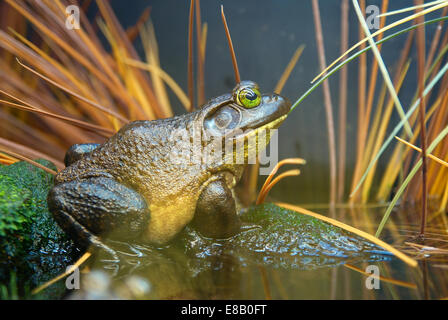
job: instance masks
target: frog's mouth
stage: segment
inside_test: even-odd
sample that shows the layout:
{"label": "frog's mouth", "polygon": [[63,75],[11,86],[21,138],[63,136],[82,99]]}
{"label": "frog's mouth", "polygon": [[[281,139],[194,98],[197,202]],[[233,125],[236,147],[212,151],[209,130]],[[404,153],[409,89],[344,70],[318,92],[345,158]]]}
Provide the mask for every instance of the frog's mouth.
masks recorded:
{"label": "frog's mouth", "polygon": [[264,123],[257,127],[253,129],[247,131],[247,130],[242,133],[233,135],[233,139],[235,140],[239,140],[243,138],[248,138],[256,135],[263,131],[269,131],[267,130],[277,129],[283,122],[286,118],[287,118],[288,114],[285,114],[281,116],[272,121]]}

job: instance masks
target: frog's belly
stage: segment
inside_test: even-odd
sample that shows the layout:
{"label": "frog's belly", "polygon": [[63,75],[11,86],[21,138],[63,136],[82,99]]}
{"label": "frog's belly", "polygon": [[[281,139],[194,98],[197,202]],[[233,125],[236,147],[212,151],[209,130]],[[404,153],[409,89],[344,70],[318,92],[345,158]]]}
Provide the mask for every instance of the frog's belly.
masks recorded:
{"label": "frog's belly", "polygon": [[159,203],[150,204],[150,220],[145,235],[145,240],[157,244],[164,244],[173,238],[193,219],[195,211],[195,202],[188,199],[178,198],[172,202],[168,199]]}

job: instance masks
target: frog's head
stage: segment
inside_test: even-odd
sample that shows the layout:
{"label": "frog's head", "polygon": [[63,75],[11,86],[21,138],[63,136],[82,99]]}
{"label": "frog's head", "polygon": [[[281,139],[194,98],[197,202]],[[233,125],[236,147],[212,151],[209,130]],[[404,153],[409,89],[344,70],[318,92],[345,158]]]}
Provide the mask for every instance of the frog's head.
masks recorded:
{"label": "frog's head", "polygon": [[[200,119],[205,135],[211,135],[215,138],[221,138],[227,141],[233,141],[233,142],[245,140],[245,158],[247,158],[247,142],[249,137],[253,137],[263,131],[266,133],[265,140],[255,139],[256,144],[248,148],[256,147],[257,152],[265,148],[269,141],[270,135],[268,130],[278,128],[286,118],[291,106],[287,99],[277,94],[266,95],[262,95],[257,84],[251,81],[241,81],[233,90],[231,94],[226,94],[213,99],[202,108],[200,114]],[[261,140],[263,145],[258,145]]]}

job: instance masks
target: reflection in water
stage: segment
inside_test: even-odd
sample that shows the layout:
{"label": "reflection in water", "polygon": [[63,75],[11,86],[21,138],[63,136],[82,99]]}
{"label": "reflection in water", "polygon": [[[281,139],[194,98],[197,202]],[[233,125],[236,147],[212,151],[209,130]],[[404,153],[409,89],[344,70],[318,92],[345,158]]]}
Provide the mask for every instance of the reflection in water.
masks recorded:
{"label": "reflection in water", "polygon": [[[301,224],[293,226],[282,223],[283,235],[278,224],[267,223],[266,217],[276,216],[273,207],[266,206],[263,211],[267,215],[254,212],[245,217],[249,220],[257,218],[261,228],[253,229],[226,241],[214,241],[202,238],[192,230],[188,230],[175,242],[164,248],[157,248],[119,243],[112,244],[120,250],[120,262],[103,261],[98,256],[90,262],[89,268],[96,278],[83,277],[84,281],[103,281],[107,284],[84,285],[74,298],[98,298],[102,295],[89,293],[89,288],[108,288],[105,298],[180,299],[330,299],[437,299],[448,296],[447,283],[448,236],[445,231],[428,228],[428,238],[416,244],[415,237],[419,232],[418,225],[409,220],[400,225],[398,220],[391,221],[382,238],[420,261],[418,268],[410,268],[401,261],[386,254],[379,248],[333,227],[316,223],[311,228],[309,221],[301,220]],[[362,210],[362,214],[370,216],[368,220],[357,212],[346,214],[345,222],[351,223],[355,220],[364,221],[359,227],[373,233],[383,209]],[[377,266],[381,277],[380,288],[369,290],[365,285],[367,276],[360,273],[370,265]],[[402,218],[403,212],[397,212],[395,218]],[[352,269],[347,268],[346,264],[353,265]],[[260,242],[265,245],[262,251]],[[287,214],[283,219],[289,219]],[[102,271],[100,275],[94,272]]]}

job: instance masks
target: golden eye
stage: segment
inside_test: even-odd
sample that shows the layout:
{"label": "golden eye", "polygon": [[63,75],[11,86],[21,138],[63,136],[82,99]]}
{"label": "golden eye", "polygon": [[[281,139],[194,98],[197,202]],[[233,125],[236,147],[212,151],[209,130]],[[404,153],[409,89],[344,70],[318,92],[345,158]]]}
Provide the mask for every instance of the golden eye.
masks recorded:
{"label": "golden eye", "polygon": [[254,88],[250,88],[246,87],[248,88],[243,88],[238,91],[236,95],[236,102],[240,105],[246,108],[254,108],[258,106],[261,102],[261,95],[258,89]]}

